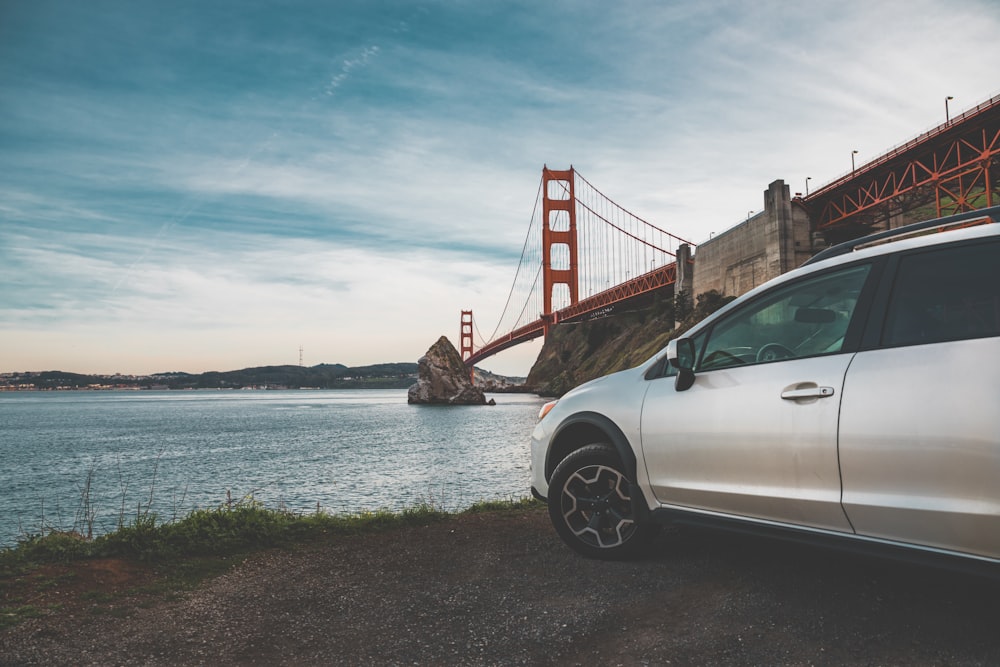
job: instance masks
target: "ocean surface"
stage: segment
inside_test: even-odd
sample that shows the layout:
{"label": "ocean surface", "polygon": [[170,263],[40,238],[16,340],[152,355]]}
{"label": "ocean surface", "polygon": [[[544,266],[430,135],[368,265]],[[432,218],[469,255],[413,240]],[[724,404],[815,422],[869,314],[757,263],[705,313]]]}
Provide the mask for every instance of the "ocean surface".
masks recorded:
{"label": "ocean surface", "polygon": [[126,524],[140,511],[154,511],[161,521],[183,518],[191,509],[215,507],[250,496],[270,507],[306,512],[352,513],[383,508],[399,509],[425,503],[447,510],[460,510],[480,500],[520,498],[528,495],[528,440],[543,399],[527,394],[495,394],[496,406],[410,406],[404,390],[299,390],[295,391],[81,391],[0,393],[0,547],[14,545],[19,537],[52,529],[84,529],[92,513],[95,535],[113,530],[123,517]]}

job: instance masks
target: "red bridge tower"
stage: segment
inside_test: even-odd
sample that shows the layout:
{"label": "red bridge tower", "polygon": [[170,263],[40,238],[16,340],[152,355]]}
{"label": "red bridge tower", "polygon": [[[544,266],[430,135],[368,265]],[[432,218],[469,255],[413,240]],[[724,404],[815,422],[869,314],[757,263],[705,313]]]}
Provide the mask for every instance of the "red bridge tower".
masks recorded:
{"label": "red bridge tower", "polygon": [[[543,169],[543,224],[542,228],[543,304],[546,337],[552,323],[553,305],[553,292],[556,285],[567,285],[570,305],[575,305],[579,302],[578,289],[577,229],[576,221],[575,173],[572,167],[568,170],[549,170],[546,165]],[[554,253],[557,260],[554,268],[553,259]]]}

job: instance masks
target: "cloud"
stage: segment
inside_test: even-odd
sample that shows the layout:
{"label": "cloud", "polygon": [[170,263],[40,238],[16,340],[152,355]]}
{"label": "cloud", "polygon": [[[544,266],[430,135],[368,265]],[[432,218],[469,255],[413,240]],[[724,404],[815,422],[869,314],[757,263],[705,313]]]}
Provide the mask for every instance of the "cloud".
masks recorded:
{"label": "cloud", "polygon": [[[39,347],[25,342],[40,334],[53,344],[45,353],[57,358],[61,349],[71,353],[57,365],[67,370],[102,363],[134,357],[133,366],[150,353],[150,341],[172,340],[155,359],[184,350],[201,369],[245,366],[247,358],[280,363],[275,352],[296,344],[294,338],[307,339],[315,360],[356,364],[415,359],[441,334],[454,335],[464,296],[499,301],[503,296],[493,287],[506,277],[507,264],[486,265],[462,254],[422,250],[407,255],[339,246],[334,243],[252,235],[237,239],[229,232],[177,236],[154,249],[140,265],[125,269],[121,252],[81,255],[80,247],[114,243],[114,239],[68,237],[38,245],[29,238],[15,244],[14,266],[31,266],[34,273],[48,277],[44,282],[35,282],[21,303],[5,303],[0,331],[7,352]],[[117,343],[101,352],[98,331],[107,331]],[[209,360],[187,342],[198,338],[211,353]],[[3,359],[11,368],[26,355]]]}
{"label": "cloud", "polygon": [[344,60],[338,72],[329,81],[324,92],[328,96],[332,96],[335,92],[348,78],[353,70],[368,64],[370,60],[377,56],[379,52],[379,46],[373,45],[364,48],[358,56]]}
{"label": "cloud", "polygon": [[240,366],[282,359],[302,343],[314,360],[360,363],[417,357],[436,336],[456,329],[459,310],[472,307],[484,333],[499,317],[531,219],[542,166],[575,168],[625,209],[696,243],[744,219],[747,211],[760,209],[766,184],[781,177],[799,191],[809,175],[813,189],[849,170],[852,149],[863,161],[943,120],[943,98],[952,94],[954,114],[992,95],[1000,12],[984,0],[820,3],[739,2],[665,3],[630,1],[621,6],[563,0],[554,2],[382,4],[294,2],[275,12],[267,5],[180,3],[105,13],[68,4],[55,14],[24,5],[9,11],[0,34],[0,82],[5,92],[0,118],[0,369],[57,358],[96,369],[120,357],[137,369]]}

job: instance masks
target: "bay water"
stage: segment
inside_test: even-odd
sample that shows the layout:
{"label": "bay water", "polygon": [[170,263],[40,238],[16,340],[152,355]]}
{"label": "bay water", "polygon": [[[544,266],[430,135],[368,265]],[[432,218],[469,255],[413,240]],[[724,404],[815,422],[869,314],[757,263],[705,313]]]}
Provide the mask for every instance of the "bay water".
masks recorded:
{"label": "bay water", "polygon": [[185,517],[193,509],[214,507],[251,497],[269,507],[301,512],[354,513],[385,508],[396,510],[425,503],[454,512],[482,500],[522,498],[528,495],[528,440],[543,399],[529,394],[496,394],[496,406],[408,406],[405,390],[294,390],[284,391],[81,391],[0,393],[0,547],[13,546],[19,537],[51,530],[85,529],[90,514],[96,535],[113,530],[122,519],[127,524],[141,511],[155,512],[161,522]]}

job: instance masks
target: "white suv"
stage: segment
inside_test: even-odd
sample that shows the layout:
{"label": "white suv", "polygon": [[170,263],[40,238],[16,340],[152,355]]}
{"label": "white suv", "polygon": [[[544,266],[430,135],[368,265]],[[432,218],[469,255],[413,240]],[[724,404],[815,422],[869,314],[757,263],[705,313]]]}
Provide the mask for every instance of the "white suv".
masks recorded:
{"label": "white suv", "polygon": [[641,366],[584,384],[543,408],[531,442],[532,492],[546,502],[557,533],[577,552],[601,559],[632,555],[657,524],[681,521],[791,533],[797,537],[844,538],[858,545],[883,545],[964,557],[990,564],[1000,563],[1000,224],[979,224],[1000,221],[1000,206],[882,232],[824,251],[804,265],[749,292],[712,315]]}

